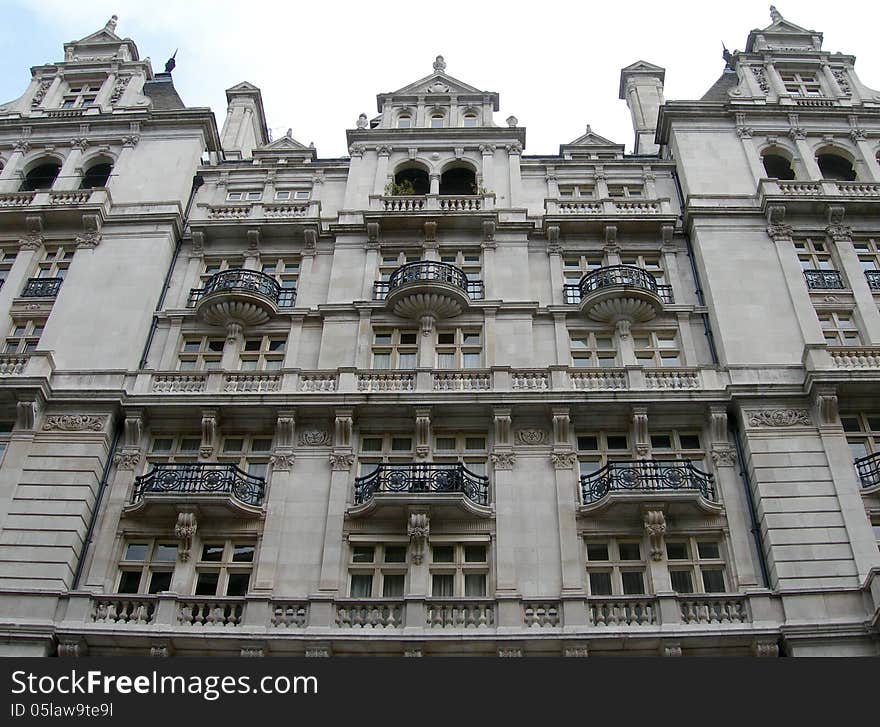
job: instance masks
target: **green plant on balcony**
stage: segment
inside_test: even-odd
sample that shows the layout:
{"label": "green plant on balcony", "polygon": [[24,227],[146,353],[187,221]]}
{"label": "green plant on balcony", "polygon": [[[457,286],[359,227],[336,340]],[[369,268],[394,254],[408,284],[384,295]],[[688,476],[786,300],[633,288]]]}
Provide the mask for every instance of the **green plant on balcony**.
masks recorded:
{"label": "green plant on balcony", "polygon": [[402,180],[399,182],[390,182],[386,185],[385,190],[386,196],[411,196],[415,195],[415,189],[411,181],[407,180]]}

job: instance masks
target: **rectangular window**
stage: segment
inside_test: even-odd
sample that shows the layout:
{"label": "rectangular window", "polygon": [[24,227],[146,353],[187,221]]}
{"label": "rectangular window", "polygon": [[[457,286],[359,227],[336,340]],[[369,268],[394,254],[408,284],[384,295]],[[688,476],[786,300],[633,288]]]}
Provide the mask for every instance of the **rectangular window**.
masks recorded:
{"label": "rectangular window", "polygon": [[414,369],[417,365],[418,343],[418,331],[409,329],[398,329],[375,329],[373,338],[372,355],[372,368],[380,370],[397,369]]}
{"label": "rectangular window", "polygon": [[180,349],[178,355],[178,370],[182,371],[209,370],[219,370],[226,339],[207,336],[184,336],[181,341]]}
{"label": "rectangular window", "polygon": [[595,196],[595,187],[591,184],[558,184],[559,198],[566,199],[574,198],[587,199],[593,199]]}
{"label": "rectangular window", "polygon": [[699,593],[723,593],[727,591],[725,569],[720,540],[709,537],[700,536],[680,539],[666,538],[666,548],[669,571],[673,590],[680,594]]}
{"label": "rectangular window", "polygon": [[644,187],[640,184],[608,184],[608,193],[610,198],[644,198]]}
{"label": "rectangular window", "polygon": [[876,453],[880,451],[880,414],[862,412],[850,414],[841,415],[840,419],[854,460]]}
{"label": "rectangular window", "polygon": [[453,265],[463,271],[468,281],[480,281],[482,278],[482,257],[480,251],[478,250],[441,250],[440,258],[441,262]]}
{"label": "rectangular window", "polygon": [[398,268],[408,263],[416,262],[422,260],[422,254],[421,250],[414,249],[396,250],[389,250],[383,249],[380,254],[380,262],[378,270],[379,280],[383,282],[387,282],[394,271]]}
{"label": "rectangular window", "polygon": [[647,568],[641,541],[637,539],[614,538],[599,540],[587,540],[586,547],[587,581],[590,595],[596,596],[615,595],[642,595],[647,593]]}
{"label": "rectangular window", "polygon": [[41,319],[28,319],[14,321],[9,334],[6,339],[5,343],[4,352],[8,354],[23,354],[33,352],[37,347],[45,325],[45,320]]}
{"label": "rectangular window", "polygon": [[243,259],[239,258],[206,258],[204,264],[203,270],[200,276],[201,285],[203,286],[217,273],[232,269],[241,269],[243,266]]}
{"label": "rectangular window", "polygon": [[226,200],[230,202],[247,201],[258,201],[262,199],[262,191],[254,190],[244,190],[240,191],[231,191],[227,193]]}
{"label": "rectangular window", "polygon": [[449,464],[462,463],[469,470],[475,474],[482,476],[486,476],[488,455],[487,444],[487,439],[484,433],[468,433],[462,432],[452,433],[435,432],[434,445],[434,462],[440,464]]}
{"label": "rectangular window", "polygon": [[232,464],[252,476],[265,479],[268,472],[268,466],[272,448],[272,434],[267,434],[228,434],[223,437],[221,446],[218,452],[217,461]]}
{"label": "rectangular window", "polygon": [[94,105],[99,91],[102,85],[102,81],[97,80],[86,82],[81,82],[69,85],[66,92],[62,95],[61,108],[85,108]]}
{"label": "rectangular window", "polygon": [[440,369],[474,369],[482,367],[482,333],[481,329],[461,328],[453,329],[437,329],[435,336],[436,367]]}
{"label": "rectangular window", "polygon": [[431,545],[431,558],[429,566],[431,577],[431,595],[436,598],[482,598],[488,596],[488,575],[489,569],[488,544],[480,542],[472,543],[444,543],[436,542]]}
{"label": "rectangular window", "polygon": [[278,370],[282,368],[287,341],[286,336],[274,335],[265,335],[261,337],[251,337],[245,338],[240,355],[240,371],[263,371]]}
{"label": "rectangular window", "polygon": [[569,331],[572,366],[578,368],[609,368],[617,365],[617,354],[612,331],[607,330],[603,331]]}
{"label": "rectangular window", "polygon": [[405,541],[368,544],[354,543],[349,550],[349,596],[353,598],[402,598],[405,594],[408,565],[408,549]]}
{"label": "rectangular window", "polygon": [[702,446],[700,433],[696,431],[673,429],[668,431],[652,432],[650,436],[651,452],[653,458],[662,460],[677,459],[691,461],[698,469],[706,470],[706,453]]}
{"label": "rectangular window", "polygon": [[279,307],[293,307],[295,300],[295,293],[298,283],[298,277],[300,273],[301,261],[299,257],[277,257],[263,254],[261,271],[268,276],[273,277],[282,290],[279,297]]}
{"label": "rectangular window", "polygon": [[358,459],[359,465],[359,476],[364,476],[376,470],[377,466],[381,463],[408,465],[413,462],[413,438],[405,433],[362,433],[360,452]]}
{"label": "rectangular window", "polygon": [[59,245],[46,246],[43,257],[38,263],[38,265],[35,277],[44,279],[47,278],[62,279],[65,277],[75,251],[74,247]]}
{"label": "rectangular window", "polygon": [[852,311],[822,311],[817,314],[825,340],[829,346],[862,346],[861,336]]}
{"label": "rectangular window", "polygon": [[308,200],[310,197],[310,190],[279,190],[275,192],[275,200],[278,201],[301,200]]}
{"label": "rectangular window", "polygon": [[809,238],[795,239],[793,243],[799,261],[803,270],[823,270],[828,271],[836,269],[831,253],[824,240]]}
{"label": "rectangular window", "polygon": [[174,570],[177,560],[178,546],[176,542],[168,542],[152,539],[131,540],[124,545],[115,592],[122,594],[153,594],[170,590]]}
{"label": "rectangular window", "polygon": [[629,460],[634,458],[629,436],[626,432],[598,431],[589,433],[577,434],[577,445],[580,476],[593,474],[610,462]]}
{"label": "rectangular window", "polygon": [[682,360],[676,331],[640,331],[633,333],[633,340],[637,362],[640,366],[649,367],[682,367]]}
{"label": "rectangular window", "polygon": [[245,596],[249,588],[255,556],[255,544],[251,541],[239,541],[231,539],[225,541],[203,542],[200,558],[196,565],[196,578],[193,595],[238,597]]}
{"label": "rectangular window", "polygon": [[4,284],[9,275],[13,264],[17,256],[17,250],[11,249],[0,249],[0,288]]}
{"label": "rectangular window", "polygon": [[806,97],[823,97],[821,85],[815,73],[805,72],[780,71],[780,76],[786,91],[793,96]]}

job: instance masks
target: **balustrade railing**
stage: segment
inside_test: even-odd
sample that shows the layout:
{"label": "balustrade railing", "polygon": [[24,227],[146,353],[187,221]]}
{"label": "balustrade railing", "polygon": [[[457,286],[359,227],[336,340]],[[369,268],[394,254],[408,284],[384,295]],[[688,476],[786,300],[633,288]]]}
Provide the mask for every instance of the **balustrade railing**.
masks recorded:
{"label": "balustrade railing", "polygon": [[582,497],[584,505],[596,502],[612,492],[643,492],[695,490],[710,502],[715,500],[713,476],[698,469],[689,460],[630,460],[609,463],[594,473],[584,475],[580,478]]}
{"label": "balustrade railing", "polygon": [[712,595],[694,596],[680,598],[681,619],[684,624],[709,624],[746,623],[750,621],[748,613],[746,600],[739,596]]}
{"label": "balustrade railing", "polygon": [[855,465],[861,484],[863,488],[868,488],[880,486],[880,452],[872,454],[855,460]]}
{"label": "balustrade railing", "polygon": [[401,628],[403,624],[403,602],[386,602],[337,602],[335,625],[340,628],[363,629],[388,629]]}
{"label": "balustrade railing", "polygon": [[459,628],[464,629],[494,627],[495,623],[495,603],[459,601],[429,601],[426,605],[426,628]]}
{"label": "balustrade railing", "polygon": [[202,299],[216,293],[233,292],[244,292],[257,295],[270,301],[280,308],[291,307],[295,304],[296,294],[296,288],[282,288],[273,277],[258,271],[235,268],[219,272],[209,278],[204,287],[191,289],[187,307],[194,307]]}
{"label": "balustrade railing", "polygon": [[652,598],[644,596],[624,597],[605,598],[591,598],[587,604],[589,623],[594,626],[641,626],[658,624],[658,610],[656,601]]}
{"label": "balustrade railing", "polygon": [[876,292],[880,292],[880,270],[866,270],[865,273],[866,279],[871,290]]}
{"label": "balustrade railing", "polygon": [[659,297],[664,303],[675,303],[671,285],[658,284],[656,278],[649,272],[636,266],[625,265],[600,267],[584,275],[578,284],[564,284],[564,294],[565,302],[569,304],[577,304],[592,293],[603,288],[617,286],[644,290],[652,293]]}
{"label": "balustrade railing", "polygon": [[250,475],[232,464],[214,463],[155,463],[152,469],[146,474],[136,478],[132,502],[136,503],[148,494],[214,494],[230,496],[247,505],[258,506],[262,504],[265,487],[265,478]]}
{"label": "balustrade railing", "polygon": [[26,281],[25,286],[20,297],[41,297],[52,298],[57,297],[64,278],[55,278],[31,278]]}
{"label": "balustrade railing", "polygon": [[459,288],[465,292],[471,300],[482,300],[484,296],[484,285],[482,280],[470,280],[462,270],[452,264],[432,261],[416,261],[402,266],[393,271],[387,281],[378,281],[374,283],[374,300],[385,300],[390,292],[397,288],[408,284],[420,282],[435,282],[448,284]]}
{"label": "balustrade railing", "polygon": [[481,505],[488,505],[488,478],[470,471],[462,463],[454,464],[418,463],[398,464],[380,463],[373,472],[355,479],[355,490],[354,501],[356,505],[364,504],[373,498],[376,493],[443,494],[462,494],[474,503]]}
{"label": "balustrade railing", "polygon": [[836,270],[804,270],[804,274],[807,286],[811,290],[843,290],[845,287],[841,273]]}

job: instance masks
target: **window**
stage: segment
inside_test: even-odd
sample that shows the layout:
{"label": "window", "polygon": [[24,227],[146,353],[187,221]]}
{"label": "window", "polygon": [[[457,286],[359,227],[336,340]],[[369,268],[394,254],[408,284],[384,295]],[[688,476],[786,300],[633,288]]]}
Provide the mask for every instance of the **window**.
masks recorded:
{"label": "window", "polygon": [[638,364],[645,367],[677,367],[682,365],[677,336],[677,331],[661,331],[647,332],[641,331],[633,334],[633,341],[635,348],[635,353]]}
{"label": "window", "polygon": [[858,257],[862,269],[867,272],[876,271],[880,271],[880,242],[876,239],[870,238],[859,240],[854,240],[853,245]]}
{"label": "window", "polygon": [[243,191],[231,191],[227,193],[226,201],[258,201],[262,199],[262,191],[252,190],[245,190]]}
{"label": "window", "polygon": [[651,274],[654,278],[658,286],[665,286],[667,283],[661,257],[658,255],[633,254],[631,255],[621,255],[621,264],[634,266],[642,269]]}
{"label": "window", "polygon": [[48,162],[39,165],[33,168],[26,174],[19,191],[25,192],[46,190],[51,189],[61,169],[61,165],[56,162]]}
{"label": "window", "polygon": [[559,197],[567,199],[570,198],[593,199],[595,195],[595,187],[591,184],[559,184],[558,188],[559,192]]}
{"label": "window", "polygon": [[247,541],[238,541],[230,539],[225,541],[203,542],[199,560],[196,566],[196,576],[194,595],[201,596],[224,596],[233,597],[246,595],[249,588],[255,553],[255,543]]}
{"label": "window", "polygon": [[369,544],[351,543],[349,550],[349,596],[355,598],[402,598],[405,593],[408,562],[407,552],[408,548],[406,541]]}
{"label": "window", "polygon": [[780,76],[787,93],[793,96],[808,97],[823,97],[821,86],[815,74],[807,72],[791,72],[781,71]]}
{"label": "window", "polygon": [[417,365],[418,343],[418,330],[394,329],[374,329],[372,352],[372,368],[380,370],[397,369],[414,369]]}
{"label": "window", "polygon": [[449,330],[436,330],[436,367],[440,369],[454,369],[458,368],[469,369],[479,368],[482,364],[482,332],[478,329],[457,328]]}
{"label": "window", "polygon": [[434,462],[440,464],[451,463],[462,463],[469,470],[475,474],[486,477],[487,445],[487,440],[484,433],[436,433],[434,440]]}
{"label": "window", "polygon": [[827,247],[824,241],[810,238],[799,239],[794,241],[794,246],[799,260],[803,270],[831,270],[835,269],[830,252]]}
{"label": "window", "polygon": [[430,128],[442,128],[444,125],[444,114],[435,113],[430,115]]}
{"label": "window", "polygon": [[857,413],[840,416],[841,421],[853,458],[857,459],[880,452],[880,414]]}
{"label": "window", "polygon": [[412,116],[407,113],[403,113],[398,116],[397,123],[397,128],[404,129],[411,128],[412,124]]}
{"label": "window", "polygon": [[46,321],[42,319],[15,320],[9,334],[6,340],[4,352],[8,354],[23,354],[32,352],[36,349]]}
{"label": "window", "polygon": [[275,192],[274,200],[278,201],[299,200],[308,200],[310,197],[310,190],[279,190]]}
{"label": "window", "polygon": [[279,299],[279,307],[292,307],[295,301],[295,291],[297,287],[301,260],[297,258],[275,258],[264,254],[261,272],[274,278],[281,288]]}
{"label": "window", "polygon": [[692,537],[684,539],[666,539],[666,548],[671,584],[674,591],[681,594],[698,593],[722,593],[726,591],[725,568],[722,552],[721,543],[715,539],[699,537]]}
{"label": "window", "polygon": [[46,246],[42,260],[38,263],[38,267],[35,278],[55,278],[62,279],[65,277],[75,250],[71,247],[66,247],[59,245]]}
{"label": "window", "polygon": [[166,464],[181,463],[185,464],[197,462],[201,443],[201,436],[196,434],[182,435],[156,435],[152,440],[147,456],[148,465],[161,463]]}
{"label": "window", "polygon": [[97,96],[103,83],[98,80],[69,86],[66,93],[62,96],[61,108],[67,109],[76,108],[85,108],[95,105]]}
{"label": "window", "polygon": [[604,266],[602,253],[592,253],[594,254],[572,255],[566,255],[563,259],[563,267],[564,283],[567,285],[577,285],[585,274],[589,273]]}
{"label": "window", "polygon": [[272,435],[247,435],[224,435],[218,454],[218,462],[233,464],[243,471],[253,476],[263,478],[267,477],[269,459],[272,447]]}
{"label": "window", "polygon": [[459,250],[455,251],[447,250],[441,251],[440,260],[441,262],[454,265],[463,271],[469,281],[477,281],[481,280],[481,255],[479,251],[475,250]]}
{"label": "window", "polygon": [[378,272],[380,281],[385,282],[389,280],[392,273],[398,268],[408,263],[421,261],[421,251],[417,250],[402,250],[398,251],[390,250],[382,250]]}
{"label": "window", "polygon": [[408,466],[413,460],[413,437],[404,433],[371,433],[362,435],[359,459],[359,476],[365,476],[376,470],[378,464],[383,463],[399,464]]}
{"label": "window", "polygon": [[826,342],[829,346],[860,346],[862,342],[859,331],[851,311],[824,311],[817,314]]}
{"label": "window", "polygon": [[700,432],[674,429],[670,431],[651,433],[649,438],[653,458],[662,460],[677,459],[690,461],[699,468],[705,470],[705,452],[701,443]]}
{"label": "window", "polygon": [[790,160],[780,154],[768,153],[764,153],[762,157],[763,166],[768,177],[783,180],[795,180],[795,175]]}
{"label": "window", "polygon": [[600,540],[588,540],[586,545],[587,578],[590,596],[623,595],[641,595],[647,592],[646,564],[641,543],[638,539],[611,538]]}
{"label": "window", "polygon": [[119,564],[119,573],[115,592],[122,594],[148,593],[153,594],[170,590],[175,565],[177,561],[178,546],[176,542],[167,542],[151,539],[142,539],[125,543],[121,560]]}
{"label": "window", "polygon": [[843,157],[836,154],[824,153],[819,153],[816,158],[823,179],[833,181],[854,181],[856,178],[856,173],[851,162]]}
{"label": "window", "polygon": [[435,598],[449,598],[462,597],[475,598],[486,597],[488,590],[488,544],[479,542],[471,543],[451,543],[432,541],[430,569],[431,579],[431,595]]}
{"label": "window", "polygon": [[278,370],[282,368],[287,339],[282,335],[265,335],[261,337],[246,337],[241,351],[239,369],[243,371],[261,371]]}
{"label": "window", "polygon": [[205,370],[219,370],[226,339],[207,336],[198,337],[194,336],[183,336],[178,357],[178,370],[182,371]]}
{"label": "window", "polygon": [[597,431],[599,432],[580,434],[577,438],[577,444],[580,476],[593,474],[610,462],[628,460],[632,459],[633,455],[628,434],[624,432],[613,432]]}
{"label": "window", "polygon": [[243,265],[243,259],[228,258],[205,259],[205,261],[203,273],[199,276],[203,287],[215,274],[231,269],[241,269]]}
{"label": "window", "polygon": [[644,198],[644,187],[640,184],[618,184],[616,185],[608,184],[608,194],[610,198]]}
{"label": "window", "polygon": [[478,115],[474,112],[466,112],[462,118],[462,125],[465,127],[476,127],[478,124]]}
{"label": "window", "polygon": [[112,171],[113,167],[112,163],[102,162],[93,165],[84,173],[80,187],[81,190],[92,189],[98,187],[106,187]]}
{"label": "window", "polygon": [[609,368],[617,365],[617,353],[614,342],[612,331],[598,331],[582,332],[569,331],[572,362],[572,366],[578,368]]}
{"label": "window", "polygon": [[9,274],[17,256],[17,250],[8,250],[0,249],[0,288],[4,284],[9,275]]}

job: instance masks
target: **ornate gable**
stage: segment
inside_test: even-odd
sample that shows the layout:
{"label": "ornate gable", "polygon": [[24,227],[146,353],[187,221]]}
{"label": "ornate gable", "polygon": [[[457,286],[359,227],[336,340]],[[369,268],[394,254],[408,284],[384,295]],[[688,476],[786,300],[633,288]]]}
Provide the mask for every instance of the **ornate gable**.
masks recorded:
{"label": "ornate gable", "polygon": [[823,37],[822,33],[804,28],[785,19],[775,6],[770,5],[771,24],[762,30],[753,30],[749,35],[746,47],[746,52],[753,52],[767,50],[810,50],[817,51],[821,50]]}
{"label": "ornate gable", "polygon": [[121,38],[116,34],[117,16],[113,15],[103,28],[88,35],[81,39],[64,44],[65,62],[101,62],[114,60],[129,61],[135,61],[139,60],[137,47],[131,39]]}
{"label": "ornate gable", "polygon": [[292,130],[288,129],[287,133],[280,138],[253,150],[252,155],[255,159],[270,160],[276,160],[298,161],[313,160],[317,158],[316,149],[312,146],[306,146],[292,137]]}
{"label": "ornate gable", "polygon": [[600,154],[604,157],[611,154],[616,158],[622,158],[624,151],[624,145],[615,143],[595,133],[588,124],[585,133],[568,144],[560,145],[560,156],[566,159],[570,159],[587,156],[591,158],[598,158]]}
{"label": "ornate gable", "polygon": [[481,90],[449,75],[445,72],[446,64],[443,56],[437,56],[433,64],[434,72],[430,75],[409,84],[393,92],[378,94],[377,99],[378,108],[381,112],[384,101],[405,97],[413,97],[424,96],[430,100],[432,96],[468,96],[472,97],[481,96],[488,96],[492,101],[496,112],[498,108],[498,94]]}

